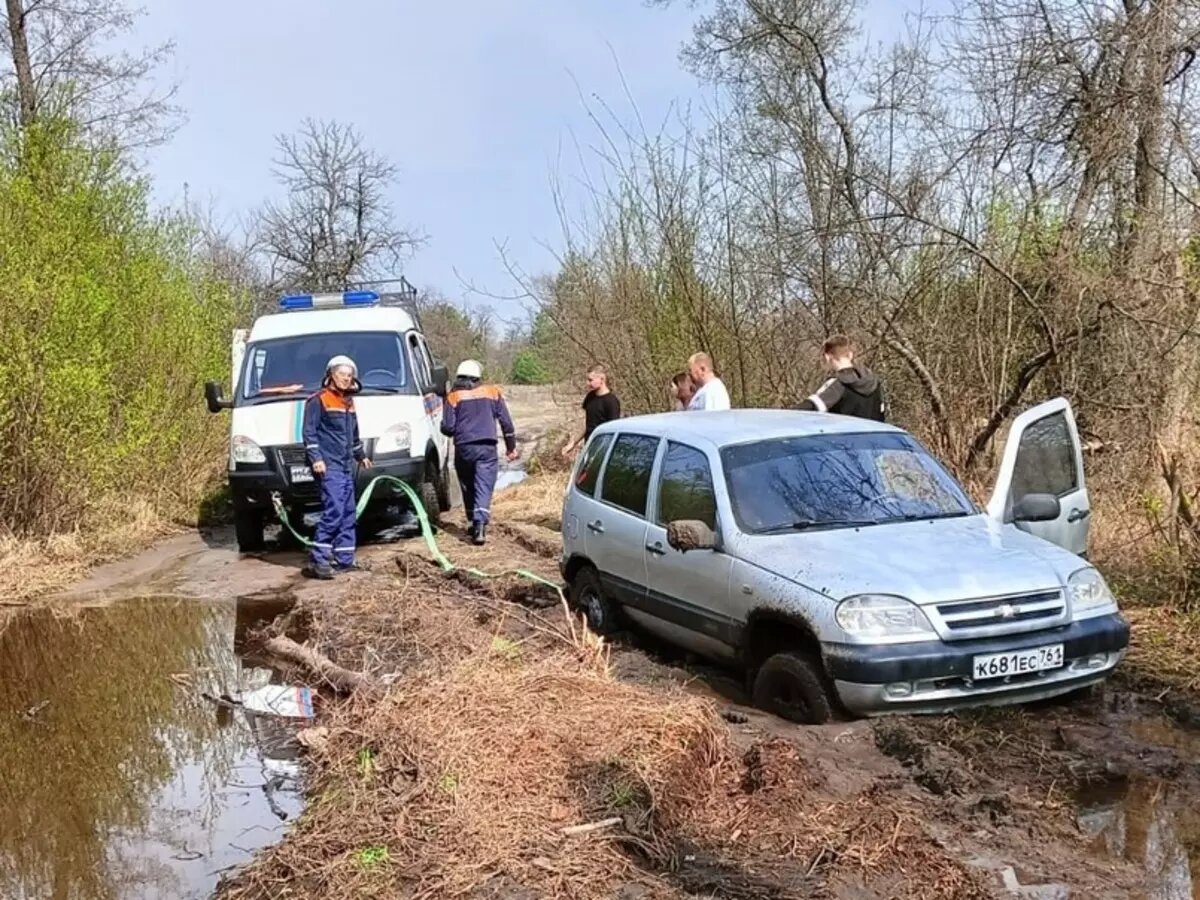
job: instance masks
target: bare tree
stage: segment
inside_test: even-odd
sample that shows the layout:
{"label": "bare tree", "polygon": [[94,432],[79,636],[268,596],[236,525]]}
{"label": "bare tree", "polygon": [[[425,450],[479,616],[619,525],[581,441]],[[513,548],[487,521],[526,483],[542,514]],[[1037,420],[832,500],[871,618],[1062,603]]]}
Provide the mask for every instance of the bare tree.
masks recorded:
{"label": "bare tree", "polygon": [[11,68],[0,72],[0,81],[11,121],[23,128],[43,119],[62,118],[75,122],[87,136],[103,143],[127,147],[154,145],[168,138],[180,120],[180,110],[172,104],[177,86],[159,84],[154,75],[175,49],[169,43],[130,53],[113,49],[112,42],[130,33],[138,15],[118,0],[5,0],[5,26],[0,35]]}
{"label": "bare tree", "polygon": [[352,126],[307,120],[296,135],[279,135],[273,173],[287,194],[281,202],[267,202],[259,217],[257,232],[259,248],[266,256],[272,284],[311,289],[337,288],[354,281],[393,275],[401,262],[424,240],[420,235],[396,224],[388,194],[395,181],[396,167],[383,156],[365,147],[362,138]]}

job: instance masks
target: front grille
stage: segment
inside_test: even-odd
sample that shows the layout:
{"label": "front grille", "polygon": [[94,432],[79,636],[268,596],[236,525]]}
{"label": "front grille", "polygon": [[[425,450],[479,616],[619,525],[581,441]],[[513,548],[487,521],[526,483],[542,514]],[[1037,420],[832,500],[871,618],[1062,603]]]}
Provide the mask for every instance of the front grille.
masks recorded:
{"label": "front grille", "polygon": [[936,612],[947,632],[947,637],[954,639],[1030,631],[1062,624],[1066,617],[1066,605],[1061,589],[1041,592],[992,598],[949,602],[935,605]]}
{"label": "front grille", "polygon": [[303,445],[280,446],[277,450],[281,464],[285,466],[298,465],[307,465],[308,463]]}

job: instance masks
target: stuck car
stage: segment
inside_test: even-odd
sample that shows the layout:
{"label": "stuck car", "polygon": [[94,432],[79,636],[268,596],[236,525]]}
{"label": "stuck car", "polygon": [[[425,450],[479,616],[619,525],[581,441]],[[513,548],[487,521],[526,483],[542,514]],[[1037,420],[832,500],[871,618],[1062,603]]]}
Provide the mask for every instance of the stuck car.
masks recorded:
{"label": "stuck car", "polygon": [[1102,575],[1086,559],[1090,512],[1078,432],[1070,406],[1060,397],[1018,416],[1009,432],[992,500],[981,510],[952,476],[911,434],[891,425],[825,414],[770,410],[680,413],[627,418],[598,427],[577,460],[564,502],[562,569],[572,600],[597,632],[609,633],[629,622],[698,655],[744,668],[755,704],[798,722],[823,723],[840,708],[857,715],[940,711],[961,706],[1011,704],[1064,694],[1104,680],[1124,655],[1130,632]]}

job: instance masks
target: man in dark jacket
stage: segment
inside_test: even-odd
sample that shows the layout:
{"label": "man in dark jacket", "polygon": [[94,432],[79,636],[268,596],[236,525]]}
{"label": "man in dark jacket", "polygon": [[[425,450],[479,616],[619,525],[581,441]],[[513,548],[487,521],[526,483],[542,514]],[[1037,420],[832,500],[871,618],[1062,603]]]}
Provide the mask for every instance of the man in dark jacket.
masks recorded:
{"label": "man in dark jacket", "polygon": [[490,521],[490,505],[499,467],[496,446],[496,422],[500,423],[508,461],[517,459],[515,429],[506,404],[497,386],[482,383],[482,366],[476,360],[466,360],[457,369],[455,382],[443,408],[442,432],[453,439],[455,469],[459,479],[472,539],[475,544],[482,545],[486,542],[486,528]]}
{"label": "man in dark jacket", "polygon": [[818,411],[857,417],[883,422],[885,409],[879,379],[865,366],[855,363],[853,345],[845,335],[837,335],[825,340],[822,349],[825,362],[832,375],[819,389],[800,404],[800,410]]}
{"label": "man in dark jacket", "polygon": [[328,579],[333,577],[331,563],[344,571],[355,570],[356,533],[355,484],[358,466],[369,468],[372,462],[365,455],[352,395],[359,389],[356,365],[348,356],[334,356],[327,364],[322,388],[307,399],[304,410],[303,433],[307,460],[319,483],[322,508],[308,567],[303,572],[310,577]]}

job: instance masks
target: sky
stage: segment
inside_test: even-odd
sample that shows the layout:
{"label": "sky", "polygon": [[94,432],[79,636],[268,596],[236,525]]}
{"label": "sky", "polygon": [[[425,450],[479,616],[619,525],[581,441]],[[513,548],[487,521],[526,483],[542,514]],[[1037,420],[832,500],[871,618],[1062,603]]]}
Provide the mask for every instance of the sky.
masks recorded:
{"label": "sky", "polygon": [[[635,109],[652,127],[681,106],[703,104],[704,90],[679,63],[679,50],[690,37],[697,11],[684,2],[650,7],[637,0],[464,0],[444,4],[403,0],[268,0],[191,2],[140,0],[145,12],[130,38],[146,45],[171,40],[177,50],[161,75],[177,82],[186,122],[167,144],[149,151],[147,162],[159,203],[178,204],[185,197],[210,207],[229,228],[277,191],[270,172],[276,134],[294,132],[307,116],[353,124],[371,148],[385,155],[399,168],[391,199],[399,221],[429,236],[404,269],[409,280],[471,306],[491,308],[502,322],[522,318],[524,305],[499,253],[528,274],[553,272],[561,233],[551,183],[563,183],[569,198],[582,198],[578,178],[585,163],[594,166],[595,129],[587,109],[601,101],[628,119]],[[870,29],[885,32],[898,23],[909,0],[870,0]]]}

